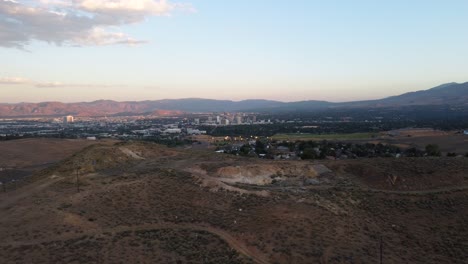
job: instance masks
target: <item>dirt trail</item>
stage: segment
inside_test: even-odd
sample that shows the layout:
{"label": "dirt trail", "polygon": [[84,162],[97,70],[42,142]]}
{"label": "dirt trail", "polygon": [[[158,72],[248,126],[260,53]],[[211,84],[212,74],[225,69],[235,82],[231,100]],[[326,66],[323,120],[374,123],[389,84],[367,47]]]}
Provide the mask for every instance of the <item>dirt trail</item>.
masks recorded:
{"label": "dirt trail", "polygon": [[14,191],[10,191],[6,193],[2,193],[0,196],[0,211],[8,208],[15,203],[36,193],[63,179],[62,177],[56,176],[53,178],[49,177],[45,179],[37,181],[38,182],[21,187]]}
{"label": "dirt trail", "polygon": [[0,246],[24,246],[33,245],[50,242],[64,241],[79,238],[85,236],[90,236],[99,235],[105,233],[110,233],[114,234],[126,231],[139,231],[159,229],[187,229],[197,231],[205,231],[216,235],[225,241],[232,248],[241,254],[253,260],[255,263],[264,264],[270,263],[267,257],[257,252],[254,252],[243,243],[224,230],[208,226],[192,224],[159,223],[157,224],[147,224],[136,226],[119,226],[112,228],[107,228],[90,230],[77,234],[70,234],[59,236],[53,238],[6,242],[0,244]]}
{"label": "dirt trail", "polygon": [[465,186],[451,186],[439,188],[430,189],[422,190],[406,190],[408,191],[402,190],[386,190],[371,188],[363,188],[364,192],[365,191],[380,193],[396,194],[415,195],[421,195],[434,194],[448,192],[461,191],[468,190],[468,185],[463,185]]}
{"label": "dirt trail", "polygon": [[[468,190],[468,185],[456,186],[450,186],[438,188],[429,189],[421,190],[389,190],[373,188],[370,188],[366,186],[360,185],[352,187],[343,186],[327,185],[303,186],[263,186],[255,185],[241,184],[237,183],[235,186],[239,188],[243,188],[257,190],[275,191],[276,190],[301,190],[305,191],[320,190],[327,190],[337,188],[341,189],[350,190],[354,189],[366,192],[381,193],[393,194],[408,195],[422,195],[435,194],[447,192],[455,192]],[[229,183],[225,183],[229,185]]]}

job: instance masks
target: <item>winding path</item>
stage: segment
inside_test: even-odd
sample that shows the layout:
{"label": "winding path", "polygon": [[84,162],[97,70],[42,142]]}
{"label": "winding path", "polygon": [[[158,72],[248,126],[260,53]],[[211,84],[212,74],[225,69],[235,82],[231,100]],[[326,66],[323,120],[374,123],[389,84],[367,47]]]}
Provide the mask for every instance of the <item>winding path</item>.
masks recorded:
{"label": "winding path", "polygon": [[0,246],[30,246],[50,242],[67,241],[67,240],[79,238],[85,236],[93,236],[108,233],[116,234],[121,232],[130,231],[139,231],[161,229],[185,229],[197,231],[205,231],[213,234],[225,241],[228,245],[239,253],[249,258],[255,262],[253,263],[264,264],[270,263],[267,257],[258,252],[255,252],[250,249],[241,241],[240,241],[224,230],[208,226],[193,224],[159,223],[157,224],[147,224],[135,226],[119,226],[111,228],[96,229],[90,230],[77,234],[68,234],[46,239],[34,239],[30,240],[1,243]]}
{"label": "winding path", "polygon": [[0,194],[0,211],[8,208],[19,201],[41,191],[45,189],[51,185],[59,181],[65,179],[62,177],[56,176],[53,178],[49,177],[35,182],[34,183],[25,185],[15,190]]}

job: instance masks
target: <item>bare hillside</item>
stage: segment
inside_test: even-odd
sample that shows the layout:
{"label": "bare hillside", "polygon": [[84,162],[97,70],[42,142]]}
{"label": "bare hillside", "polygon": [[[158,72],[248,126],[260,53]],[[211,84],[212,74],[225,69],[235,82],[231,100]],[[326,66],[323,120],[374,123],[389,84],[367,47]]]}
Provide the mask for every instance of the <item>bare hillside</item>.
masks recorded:
{"label": "bare hillside", "polygon": [[[298,161],[278,162],[245,158],[208,152],[167,148],[155,144],[133,143],[92,145],[37,174],[34,181],[16,190],[0,194],[0,257],[1,263],[197,263],[379,263],[381,240],[384,263],[464,263],[468,256],[466,249],[468,233],[468,195],[466,170],[468,159],[374,159],[343,162],[310,162]],[[395,185],[387,181],[396,175]],[[79,185],[75,184],[77,169]]]}

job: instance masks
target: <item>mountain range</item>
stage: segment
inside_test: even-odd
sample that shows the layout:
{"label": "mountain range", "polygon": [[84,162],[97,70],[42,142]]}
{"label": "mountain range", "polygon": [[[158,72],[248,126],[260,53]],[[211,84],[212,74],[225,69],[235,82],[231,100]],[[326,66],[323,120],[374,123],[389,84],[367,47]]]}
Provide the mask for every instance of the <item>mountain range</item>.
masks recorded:
{"label": "mountain range", "polygon": [[180,114],[184,112],[220,112],[243,111],[270,112],[299,111],[313,111],[334,108],[364,108],[439,105],[446,105],[468,107],[468,82],[464,83],[448,83],[430,89],[407,93],[376,100],[359,101],[338,103],[312,100],[293,102],[283,102],[270,100],[252,99],[240,101],[220,100],[194,98],[157,100],[151,101],[134,101],[120,102],[108,100],[101,100],[90,102],[69,103],[53,102],[7,104],[9,103],[0,103],[0,117],[21,117],[73,115],[78,116],[100,116],[133,115],[137,114],[159,116],[168,116]]}

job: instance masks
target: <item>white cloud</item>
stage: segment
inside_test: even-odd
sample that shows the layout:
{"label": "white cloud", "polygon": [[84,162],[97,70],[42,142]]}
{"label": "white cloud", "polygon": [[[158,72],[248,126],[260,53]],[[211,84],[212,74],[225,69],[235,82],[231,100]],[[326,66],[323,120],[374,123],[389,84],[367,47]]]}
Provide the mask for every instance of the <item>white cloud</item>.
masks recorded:
{"label": "white cloud", "polygon": [[40,88],[55,88],[64,87],[65,84],[58,82],[38,82],[34,83],[34,86]]}
{"label": "white cloud", "polygon": [[131,88],[158,89],[158,86],[151,86],[119,85],[103,84],[81,83],[66,83],[55,81],[37,81],[19,77],[0,77],[0,87],[8,87],[14,85],[20,85],[24,87],[31,88],[49,88],[54,89],[65,88],[88,89],[111,88]]}
{"label": "white cloud", "polygon": [[112,88],[125,87],[127,86],[120,85],[116,85],[96,84],[73,84],[69,83],[53,82],[38,82],[33,84],[34,87],[39,88]]}
{"label": "white cloud", "polygon": [[60,82],[52,81],[54,82],[41,82],[19,77],[0,77],[0,86],[18,85],[22,85],[39,88],[63,88],[67,87],[80,88],[89,88],[110,87],[115,87],[115,86],[95,84],[68,84]]}
{"label": "white cloud", "polygon": [[9,47],[23,48],[33,41],[42,41],[59,45],[82,46],[93,46],[122,44],[133,45],[145,43],[145,41],[137,40],[118,30],[118,26],[141,22],[149,16],[169,15],[173,10],[180,9],[192,10],[189,4],[177,4],[164,0],[66,0],[45,0],[37,1],[33,4],[22,3],[9,0],[0,0],[0,46]]}
{"label": "white cloud", "polygon": [[13,85],[26,84],[30,83],[30,81],[26,79],[17,77],[5,77],[1,78],[0,76],[0,84]]}
{"label": "white cloud", "polygon": [[138,12],[146,14],[158,15],[162,15],[166,14],[171,11],[175,8],[175,4],[170,3],[164,0],[157,1],[149,0],[116,0],[112,1],[102,0],[75,0],[74,2],[76,6],[85,10],[98,13],[107,13],[134,12]]}
{"label": "white cloud", "polygon": [[110,32],[106,31],[101,28],[94,28],[87,33],[89,34],[74,37],[71,42],[79,46],[93,45],[100,46],[108,45],[121,44],[136,45],[146,43],[146,41],[136,40],[130,37],[123,33],[119,32]]}

